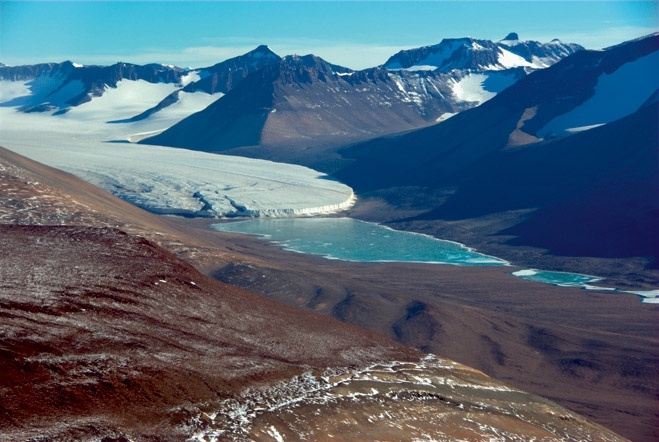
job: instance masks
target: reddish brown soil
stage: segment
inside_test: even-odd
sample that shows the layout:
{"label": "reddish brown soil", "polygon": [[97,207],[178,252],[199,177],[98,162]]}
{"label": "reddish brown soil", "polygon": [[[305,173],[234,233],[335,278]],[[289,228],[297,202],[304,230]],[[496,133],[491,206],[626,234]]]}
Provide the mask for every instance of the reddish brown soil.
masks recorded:
{"label": "reddish brown soil", "polygon": [[[640,303],[636,295],[588,291],[526,282],[509,274],[520,267],[463,267],[408,264],[363,264],[347,263],[281,251],[263,241],[238,235],[203,233],[208,244],[225,242],[233,257],[215,270],[206,267],[206,271],[223,281],[239,285],[287,304],[305,308],[369,328],[413,347],[475,367],[514,386],[551,399],[635,441],[659,439],[659,322],[659,306]],[[541,255],[541,251],[530,250],[532,256]]]}
{"label": "reddish brown soil", "polygon": [[414,358],[415,352],[366,330],[356,328],[330,318],[300,311],[211,279],[144,239],[106,228],[0,225],[0,308],[2,339],[0,350],[1,393],[0,424],[3,433],[27,439],[44,433],[75,439],[76,432],[85,433],[87,427],[141,430],[140,438],[154,436],[181,439],[183,435],[168,435],[197,405],[228,398],[248,386],[266,385],[312,370],[321,371],[329,367],[363,366],[382,360]]}
{"label": "reddish brown soil", "polygon": [[[0,426],[7,441],[51,434],[66,439],[119,436],[125,428],[139,428],[138,440],[178,439],[170,430],[191,417],[195,404],[229,397],[246,385],[270,384],[273,380],[286,379],[303,369],[364,364],[377,360],[414,358],[417,353],[369,331],[268,301],[249,292],[208,279],[154,244],[161,245],[203,271],[281,301],[358,324],[412,346],[471,365],[523,389],[553,399],[636,441],[653,440],[658,437],[657,418],[658,307],[639,304],[635,296],[597,293],[526,283],[507,274],[511,269],[390,264],[374,265],[344,263],[285,252],[256,239],[213,232],[201,221],[157,217],[130,206],[69,175],[38,164],[0,149],[2,223],[24,225],[3,225],[0,246],[0,306],[2,341],[0,348]],[[102,226],[118,226],[127,232],[144,234],[149,241]],[[78,224],[58,227],[33,224]]]}

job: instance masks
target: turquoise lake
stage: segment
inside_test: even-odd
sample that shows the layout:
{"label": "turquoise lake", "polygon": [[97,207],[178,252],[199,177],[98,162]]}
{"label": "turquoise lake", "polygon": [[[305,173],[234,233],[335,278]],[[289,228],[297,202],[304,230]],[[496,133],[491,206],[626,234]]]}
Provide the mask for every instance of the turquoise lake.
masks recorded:
{"label": "turquoise lake", "polygon": [[[255,235],[288,251],[317,255],[330,259],[358,262],[407,262],[469,266],[506,266],[511,264],[503,259],[479,253],[459,243],[438,239],[427,235],[396,230],[378,224],[347,218],[271,218],[213,224],[212,228],[223,232]],[[529,281],[568,287],[577,287],[594,290],[616,290],[607,288],[591,286],[592,282],[601,281],[599,277],[574,273],[528,269],[512,272],[513,275]]]}
{"label": "turquoise lake", "polygon": [[478,266],[509,265],[507,261],[494,257],[478,253],[458,243],[437,239],[427,235],[395,230],[373,223],[347,218],[280,218],[276,219],[257,219],[211,225],[214,229],[225,232],[256,235],[290,251],[323,256],[330,259],[359,262],[410,262]]}

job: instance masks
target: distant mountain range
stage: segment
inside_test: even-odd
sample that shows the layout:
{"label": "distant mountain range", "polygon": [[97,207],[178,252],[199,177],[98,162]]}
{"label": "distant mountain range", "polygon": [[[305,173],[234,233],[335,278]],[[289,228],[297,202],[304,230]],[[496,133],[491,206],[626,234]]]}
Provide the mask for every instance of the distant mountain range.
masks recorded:
{"label": "distant mountain range", "polygon": [[[334,166],[315,162],[316,154],[308,151],[308,147],[336,146],[385,134],[412,130],[429,125],[484,102],[535,69],[547,66],[583,48],[575,44],[520,42],[513,33],[502,42],[468,39],[443,40],[439,45],[399,52],[382,66],[355,72],[332,64],[314,56],[290,56],[256,73],[227,97],[158,136],[144,142],[212,151],[225,151],[248,146],[258,146],[236,151],[247,156],[259,156],[329,168]],[[190,129],[200,135],[190,139]]]}
{"label": "distant mountain range", "polygon": [[555,40],[545,44],[535,41],[520,41],[517,33],[511,33],[499,42],[469,38],[445,39],[438,44],[409,50],[402,50],[390,58],[383,66],[389,69],[424,70],[440,71],[447,74],[455,70],[490,71],[503,70],[522,67],[528,70],[541,69],[547,67],[576,52],[584,49],[581,45],[566,43]]}
{"label": "distant mountain range", "polygon": [[[246,146],[260,146],[264,148],[240,153],[306,163],[312,159],[299,152],[319,145],[336,146],[385,134],[411,130],[427,126],[486,101],[533,70],[545,67],[583,48],[574,44],[565,44],[555,41],[545,44],[518,40],[516,34],[511,34],[498,43],[468,38],[444,40],[438,45],[398,52],[382,66],[357,71],[331,64],[313,55],[280,57],[265,46],[260,46],[246,54],[205,68],[187,70],[172,66],[153,64],[142,66],[126,63],[109,66],[82,66],[69,62],[16,67],[0,66],[0,80],[24,85],[27,91],[3,101],[2,105],[15,107],[24,112],[50,112],[57,115],[86,103],[118,85],[121,80],[174,85],[176,89],[161,97],[154,97],[158,103],[136,114],[112,121],[116,123],[128,123],[147,119],[180,100],[180,93],[227,94],[231,96],[210,106],[201,113],[149,142],[210,151],[225,151]],[[297,153],[284,152],[279,148],[293,146]],[[191,138],[186,131],[192,127],[197,136]]]}
{"label": "distant mountain range", "polygon": [[[72,107],[78,106],[104,94],[107,89],[116,87],[121,80],[174,84],[180,86],[180,90],[185,92],[226,93],[248,74],[280,58],[265,46],[260,46],[244,55],[204,68],[189,70],[170,65],[150,64],[142,66],[128,63],[120,62],[110,66],[84,66],[67,61],[62,63],[52,63],[12,67],[0,65],[0,80],[25,83],[30,93],[5,102],[3,106],[14,106],[25,112],[35,112],[56,111],[55,114],[64,113]],[[176,101],[176,95],[164,97],[157,109],[145,109],[145,117],[167,106],[168,101]]]}

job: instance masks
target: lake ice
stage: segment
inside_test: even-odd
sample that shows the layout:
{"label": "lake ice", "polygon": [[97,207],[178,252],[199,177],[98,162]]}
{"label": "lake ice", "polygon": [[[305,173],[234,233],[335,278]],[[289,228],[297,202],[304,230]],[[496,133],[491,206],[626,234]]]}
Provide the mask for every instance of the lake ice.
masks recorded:
{"label": "lake ice", "polygon": [[[214,229],[222,232],[255,235],[289,251],[317,255],[330,259],[358,262],[407,262],[472,266],[506,266],[511,264],[503,259],[479,253],[459,243],[439,239],[423,234],[394,230],[378,224],[347,218],[318,218],[305,218],[255,219],[244,221],[226,222],[210,225]],[[592,285],[604,279],[596,276],[565,272],[530,269],[522,269],[510,274],[530,282],[549,284],[564,287],[574,287],[589,290],[613,292],[623,292],[619,289]],[[639,295],[643,303],[657,303],[659,299],[659,290],[650,291],[624,292]]]}
{"label": "lake ice", "polygon": [[343,217],[345,218],[308,218],[258,219],[237,222],[213,224],[213,228],[220,231],[256,235],[275,243],[287,250],[323,256],[330,259],[361,262],[411,262],[481,266],[508,265],[506,261],[479,253],[458,243],[438,239],[427,235],[395,230],[376,224]]}

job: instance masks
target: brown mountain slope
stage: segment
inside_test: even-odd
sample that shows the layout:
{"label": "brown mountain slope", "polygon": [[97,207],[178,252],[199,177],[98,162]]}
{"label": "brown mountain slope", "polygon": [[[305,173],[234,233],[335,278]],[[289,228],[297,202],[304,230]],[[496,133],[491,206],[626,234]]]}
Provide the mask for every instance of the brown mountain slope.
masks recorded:
{"label": "brown mountain slope", "polygon": [[[157,225],[172,236],[166,242],[173,244],[175,229],[142,212],[94,191],[75,178],[0,150],[0,312],[0,440],[183,440],[212,438],[222,440],[277,440],[282,437],[344,440],[487,439],[494,437],[616,441],[625,439],[546,400],[511,388],[476,371],[452,362],[422,355],[365,329],[279,304],[238,288],[210,279],[152,242],[106,225],[119,222],[135,231]],[[123,210],[135,224],[120,220]]]}
{"label": "brown mountain slope", "polygon": [[[216,277],[288,304],[337,317],[349,323],[367,327],[406,344],[477,368],[516,387],[551,399],[636,441],[655,440],[659,433],[658,395],[659,391],[659,306],[640,303],[635,295],[591,291],[526,282],[509,274],[520,267],[469,267],[390,263],[364,264],[338,261],[283,251],[258,239],[230,235],[236,255],[241,256],[241,261],[226,265],[214,273]],[[601,265],[628,265],[619,260]],[[522,249],[527,253],[537,253],[532,249]],[[591,265],[598,265],[598,260],[592,260]]]}

